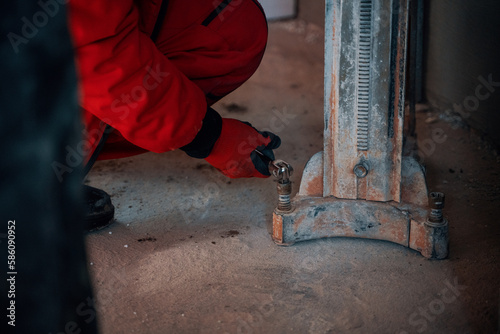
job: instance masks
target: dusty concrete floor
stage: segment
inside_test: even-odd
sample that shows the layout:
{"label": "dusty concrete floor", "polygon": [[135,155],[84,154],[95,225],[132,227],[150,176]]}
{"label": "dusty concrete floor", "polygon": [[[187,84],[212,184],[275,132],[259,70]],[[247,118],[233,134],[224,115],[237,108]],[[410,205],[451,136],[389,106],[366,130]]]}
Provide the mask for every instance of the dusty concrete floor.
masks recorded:
{"label": "dusty concrete floor", "polygon": [[[450,259],[442,261],[428,261],[416,252],[388,242],[340,238],[300,243],[288,248],[277,247],[271,240],[271,217],[275,202],[275,185],[272,180],[228,180],[204,163],[187,157],[184,153],[148,154],[126,159],[97,163],[89,178],[90,184],[107,190],[112,196],[116,209],[116,223],[107,229],[88,235],[89,266],[97,298],[101,333],[117,333],[495,333],[498,327],[500,287],[499,279],[500,227],[498,220],[500,163],[498,157],[467,131],[438,119],[439,112],[420,112],[418,116],[420,141],[430,138],[433,129],[444,129],[448,139],[424,153],[430,189],[448,193],[446,213],[450,222]],[[322,149],[323,107],[323,36],[319,29],[296,22],[271,24],[269,45],[262,66],[248,83],[216,106],[225,116],[248,120],[257,127],[270,129],[282,136],[283,144],[276,156],[293,164],[297,172],[294,178],[297,190],[303,167],[311,156]]]}

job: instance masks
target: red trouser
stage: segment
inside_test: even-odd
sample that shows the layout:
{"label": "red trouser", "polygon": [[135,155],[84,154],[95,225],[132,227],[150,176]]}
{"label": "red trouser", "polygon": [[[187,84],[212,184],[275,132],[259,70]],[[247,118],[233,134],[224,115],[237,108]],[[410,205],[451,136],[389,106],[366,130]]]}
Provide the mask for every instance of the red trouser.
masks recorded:
{"label": "red trouser", "polygon": [[[235,0],[231,1],[207,0],[199,0],[195,2],[183,0],[170,0],[166,14],[155,42],[158,48],[177,68],[204,92],[208,105],[212,104],[237,88],[249,78],[256,70],[262,58],[267,40],[267,23],[261,6],[254,0]],[[109,136],[98,160],[121,158],[147,152],[147,151],[129,142],[117,131],[113,131]]]}

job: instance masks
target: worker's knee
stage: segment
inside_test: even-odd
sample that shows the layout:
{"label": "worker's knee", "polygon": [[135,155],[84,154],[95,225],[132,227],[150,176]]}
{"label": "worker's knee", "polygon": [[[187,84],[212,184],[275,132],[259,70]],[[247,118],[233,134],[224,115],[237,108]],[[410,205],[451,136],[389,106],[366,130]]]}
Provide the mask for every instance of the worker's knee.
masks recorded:
{"label": "worker's knee", "polygon": [[218,35],[224,38],[228,51],[223,51],[224,65],[220,66],[225,69],[226,73],[218,78],[222,81],[218,86],[208,91],[214,95],[221,97],[235,89],[252,76],[260,64],[266,47],[268,34],[267,21],[263,9],[257,1],[253,0],[233,0],[226,5],[219,13],[216,19],[213,20],[208,27],[216,31]]}
{"label": "worker's knee", "polygon": [[[227,3],[225,7],[220,7],[215,10],[218,14],[210,23],[208,27],[214,30],[225,39],[231,51],[237,51],[253,57],[261,57],[267,42],[267,21],[263,10],[257,0],[234,0]],[[221,5],[227,2],[225,0]]]}

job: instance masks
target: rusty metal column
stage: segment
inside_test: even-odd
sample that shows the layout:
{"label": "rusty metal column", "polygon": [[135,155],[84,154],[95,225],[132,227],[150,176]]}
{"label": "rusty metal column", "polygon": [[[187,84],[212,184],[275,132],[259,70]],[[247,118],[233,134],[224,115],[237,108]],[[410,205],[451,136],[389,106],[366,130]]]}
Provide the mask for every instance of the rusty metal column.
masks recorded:
{"label": "rusty metal column", "polygon": [[333,196],[346,199],[364,199],[376,201],[400,201],[401,165],[405,78],[406,50],[406,36],[408,16],[408,0],[369,0],[347,1],[328,1],[327,9],[325,69],[325,161],[324,196]]}
{"label": "rusty metal column", "polygon": [[448,255],[448,223],[440,213],[444,204],[444,194],[428,193],[423,169],[414,158],[403,156],[403,131],[405,98],[406,62],[409,13],[409,0],[326,0],[325,63],[325,121],[324,150],[313,156],[305,167],[299,192],[292,202],[289,210],[275,210],[273,218],[273,240],[280,245],[290,245],[299,241],[338,236],[386,240],[417,250],[425,257],[441,259]]}

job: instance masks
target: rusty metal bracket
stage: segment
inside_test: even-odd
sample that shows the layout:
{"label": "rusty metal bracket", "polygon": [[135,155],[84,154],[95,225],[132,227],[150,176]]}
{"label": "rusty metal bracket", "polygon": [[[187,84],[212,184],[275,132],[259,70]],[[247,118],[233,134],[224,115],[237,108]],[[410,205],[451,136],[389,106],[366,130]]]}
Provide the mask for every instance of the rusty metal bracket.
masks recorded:
{"label": "rusty metal bracket", "polygon": [[324,150],[311,158],[304,171],[299,192],[286,208],[280,207],[275,210],[273,217],[273,240],[280,245],[290,245],[296,242],[327,237],[355,237],[390,241],[418,251],[427,258],[444,259],[448,254],[448,222],[443,217],[444,195],[439,193],[428,193],[423,169],[414,158],[402,156],[409,4],[409,0],[326,0],[325,63],[325,115]]}
{"label": "rusty metal bracket", "polygon": [[[432,193],[428,197],[424,170],[414,158],[408,157],[402,157],[402,185],[401,202],[379,202],[373,201],[341,199],[333,197],[323,197],[323,152],[319,152],[310,159],[306,166],[298,194],[292,201],[293,211],[287,212],[276,209],[273,215],[273,239],[277,244],[289,246],[297,242],[328,237],[351,237],[384,240],[396,243],[420,252],[425,258],[444,259],[448,254],[448,222],[443,216],[441,211],[444,206],[444,195],[437,193]],[[434,203],[430,210],[427,203]]]}

